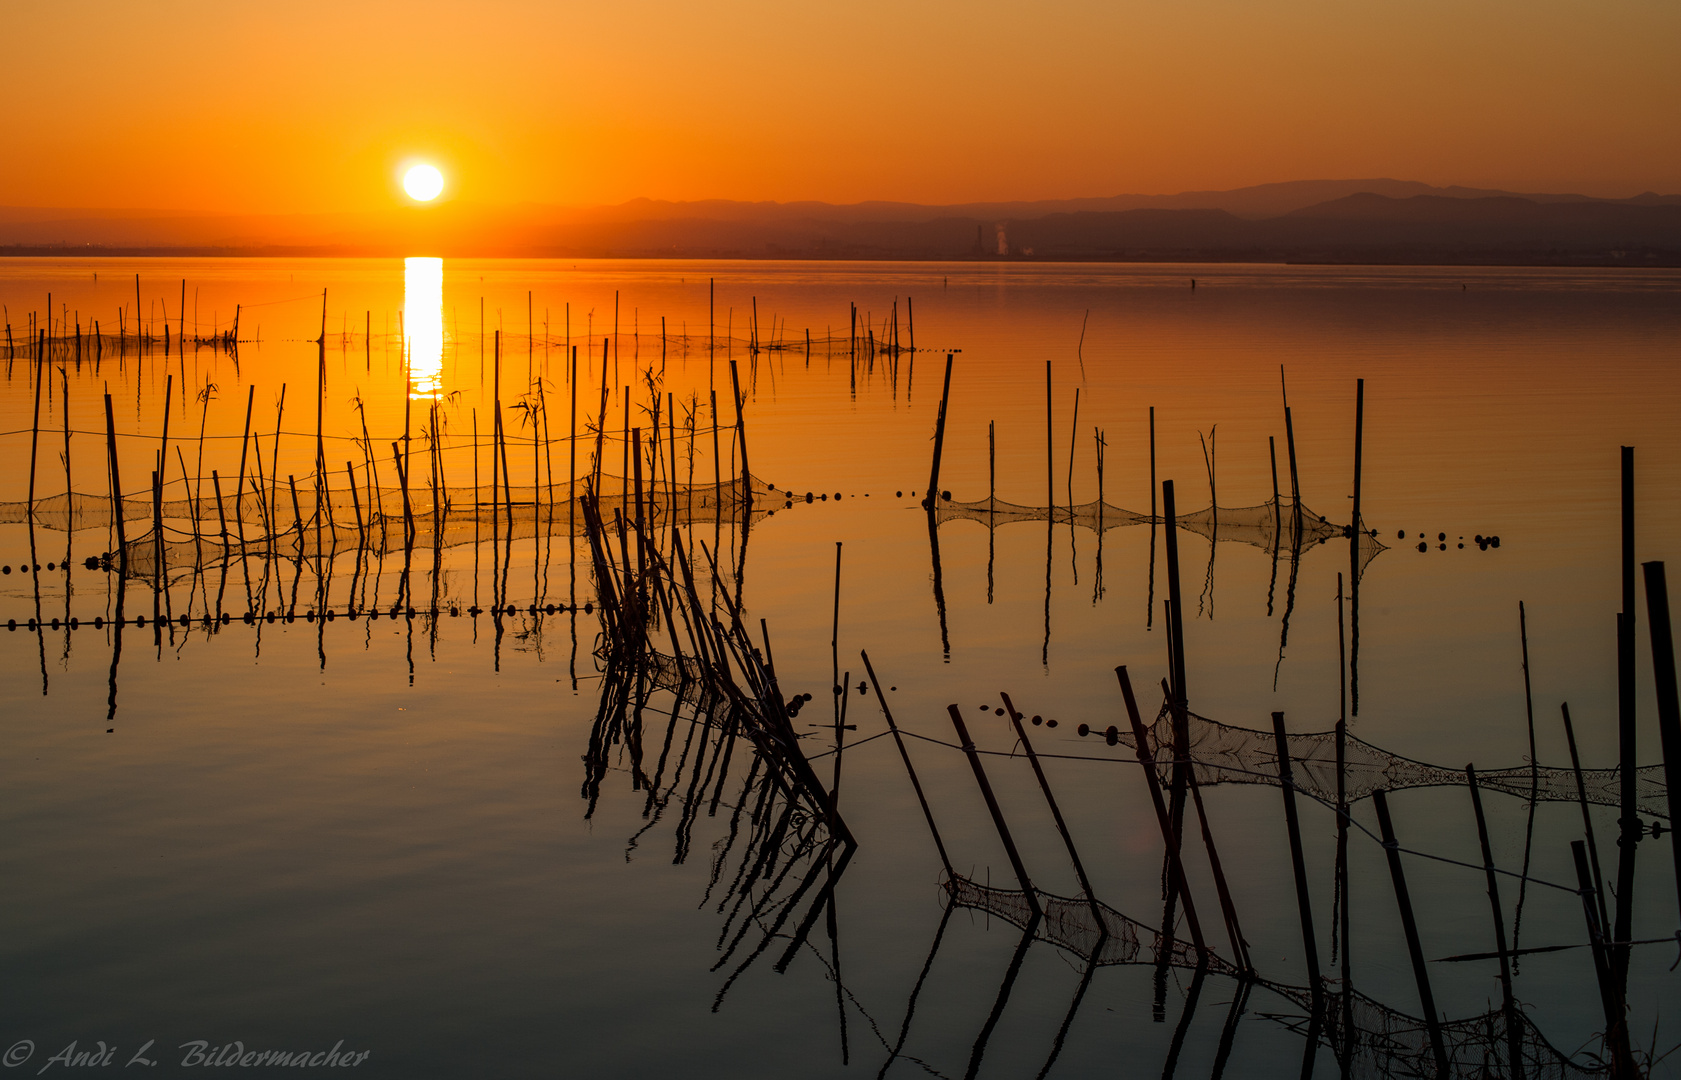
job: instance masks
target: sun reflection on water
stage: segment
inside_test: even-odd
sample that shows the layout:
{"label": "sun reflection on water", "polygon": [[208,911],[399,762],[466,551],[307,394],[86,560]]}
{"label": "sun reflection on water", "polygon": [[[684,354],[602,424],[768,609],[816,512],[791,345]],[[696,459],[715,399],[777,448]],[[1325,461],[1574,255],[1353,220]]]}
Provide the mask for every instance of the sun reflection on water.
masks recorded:
{"label": "sun reflection on water", "polygon": [[444,343],[442,300],[443,259],[434,257],[410,257],[405,259],[404,327],[408,360],[409,392],[411,399],[438,399],[442,394],[442,366]]}

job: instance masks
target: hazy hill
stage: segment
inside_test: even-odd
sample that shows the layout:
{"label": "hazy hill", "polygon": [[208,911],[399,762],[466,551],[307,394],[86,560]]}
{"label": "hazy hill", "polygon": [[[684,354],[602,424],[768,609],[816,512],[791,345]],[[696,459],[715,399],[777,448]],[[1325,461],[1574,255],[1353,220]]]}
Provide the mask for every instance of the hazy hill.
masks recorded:
{"label": "hazy hill", "polygon": [[482,207],[464,203],[399,208],[377,214],[221,215],[161,211],[0,208],[0,253],[69,253],[100,250],[225,253],[519,255],[674,257],[953,259],[980,258],[1319,261],[1636,263],[1642,265],[1681,265],[1681,196],[1648,193],[1621,201],[1562,194],[1526,195],[1385,179],[1293,181],[1219,192],[937,206],[884,202],[850,204],[635,200],[609,207]]}

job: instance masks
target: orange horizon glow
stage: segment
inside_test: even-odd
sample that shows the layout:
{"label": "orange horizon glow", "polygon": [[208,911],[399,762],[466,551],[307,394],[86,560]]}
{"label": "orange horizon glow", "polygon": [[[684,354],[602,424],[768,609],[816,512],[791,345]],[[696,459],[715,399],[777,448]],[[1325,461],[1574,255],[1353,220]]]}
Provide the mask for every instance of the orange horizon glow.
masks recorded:
{"label": "orange horizon glow", "polygon": [[434,162],[449,180],[445,197],[480,206],[617,204],[633,198],[957,202],[1183,192],[1307,178],[1391,177],[1440,184],[1612,196],[1681,191],[1681,143],[1672,133],[1681,108],[1680,7],[1654,3],[1594,7],[1561,1],[1354,7],[1304,0],[1268,5],[1061,2],[1030,8],[989,0],[961,9],[869,3],[849,11],[853,25],[894,27],[866,39],[837,27],[832,12],[736,0],[709,9],[656,0],[629,7],[560,8],[530,0],[465,5],[305,0],[282,9],[164,0],[134,25],[112,0],[76,5],[18,4],[8,13],[9,69],[6,143],[15,167],[0,173],[0,206],[132,208],[239,214],[368,213],[414,205],[390,179],[405,160]]}

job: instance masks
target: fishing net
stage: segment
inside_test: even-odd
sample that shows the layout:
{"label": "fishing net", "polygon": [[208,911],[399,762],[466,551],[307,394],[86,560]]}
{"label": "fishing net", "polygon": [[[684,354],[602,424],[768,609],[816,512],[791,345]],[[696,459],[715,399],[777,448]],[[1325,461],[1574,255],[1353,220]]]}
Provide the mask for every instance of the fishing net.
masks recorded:
{"label": "fishing net", "polygon": [[[402,487],[340,488],[322,492],[322,516],[317,518],[314,488],[298,488],[295,506],[290,485],[279,485],[269,506],[278,529],[266,531],[265,500],[254,493],[168,500],[162,502],[162,535],[151,528],[154,510],[151,500],[128,498],[121,501],[124,522],[141,522],[144,532],[130,529],[126,547],[128,576],[147,580],[156,576],[160,551],[165,573],[242,557],[326,558],[359,550],[388,554],[460,546],[494,539],[515,542],[540,537],[581,537],[586,527],[574,499],[589,490],[588,477],[551,486],[445,487],[435,499],[432,489],[410,487],[406,498],[413,534],[405,531],[405,495]],[[739,525],[745,515],[749,525],[794,504],[794,494],[751,476],[746,491],[738,479],[716,484],[643,484],[640,507],[645,527],[652,531],[717,523]],[[73,492],[36,500],[33,515],[36,525],[64,532],[111,528],[114,512],[110,499]],[[603,474],[597,492],[604,522],[611,525],[617,515],[636,521],[638,506],[634,481]],[[28,502],[0,503],[0,524],[25,524],[29,519]]]}
{"label": "fishing net", "polygon": [[[1230,726],[1187,711],[1188,751],[1197,781],[1204,786],[1223,783],[1278,784],[1277,744],[1273,732]],[[1344,741],[1345,797],[1353,803],[1379,790],[1466,784],[1465,770],[1431,764],[1397,755],[1348,733]],[[1336,803],[1336,733],[1332,731],[1287,734],[1293,782],[1297,790],[1331,804]],[[1477,772],[1479,786],[1524,799],[1543,801],[1577,801],[1576,773],[1571,768],[1525,765]],[[1661,764],[1636,769],[1636,805],[1641,813],[1660,818],[1668,818],[1667,787]],[[1171,774],[1174,753],[1172,708],[1166,702],[1148,730],[1149,748],[1165,781]],[[1583,789],[1590,804],[1620,806],[1620,773],[1616,768],[1582,770]],[[1117,729],[1117,742],[1133,746],[1131,731]]]}
{"label": "fishing net", "polygon": [[[953,905],[982,912],[1026,931],[1032,925],[1035,939],[1060,947],[1093,965],[1148,964],[1193,971],[1200,965],[1210,973],[1240,978],[1240,970],[1212,952],[1200,959],[1191,944],[1178,938],[1166,939],[1159,930],[1092,900],[1061,897],[1038,890],[1033,891],[1043,915],[1035,925],[1025,892],[997,888],[954,875],[943,884]],[[1349,1076],[1371,1079],[1437,1076],[1433,1049],[1426,1023],[1327,978],[1323,992],[1323,1027],[1316,1033],[1334,1050],[1351,1047]],[[1509,1055],[1508,1023],[1516,1020],[1525,1076],[1549,1080],[1603,1076],[1610,1070],[1599,1064],[1580,1064],[1550,1044],[1521,1009],[1510,1019],[1503,1008],[1481,1014],[1440,1024],[1453,1079],[1477,1080],[1500,1074]],[[1310,988],[1250,976],[1252,981],[1309,1012],[1316,1004]],[[1310,1030],[1306,1017],[1292,1017],[1286,1022],[1305,1033]]]}
{"label": "fishing net", "polygon": [[[1177,527],[1214,542],[1233,541],[1248,544],[1270,553],[1305,548],[1348,537],[1350,530],[1302,507],[1299,514],[1286,504],[1270,502],[1257,506],[1233,508],[1213,507],[1176,517]],[[1165,523],[1165,517],[1127,510],[1100,500],[1068,506],[1029,506],[991,498],[973,502],[939,501],[935,511],[937,521],[972,520],[993,529],[1000,525],[1032,521],[1082,526],[1100,534],[1117,527]],[[1380,552],[1387,549],[1362,522],[1359,532],[1360,571]]]}

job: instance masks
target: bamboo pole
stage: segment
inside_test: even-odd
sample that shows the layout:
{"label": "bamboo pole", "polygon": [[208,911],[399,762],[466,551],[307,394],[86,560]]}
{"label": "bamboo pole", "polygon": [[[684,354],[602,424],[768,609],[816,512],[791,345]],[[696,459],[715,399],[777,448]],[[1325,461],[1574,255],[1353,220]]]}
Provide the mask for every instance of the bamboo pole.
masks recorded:
{"label": "bamboo pole", "polygon": [[1499,955],[1499,975],[1502,991],[1502,1005],[1505,1016],[1508,1060],[1511,1080],[1524,1080],[1525,1073],[1522,1050],[1521,1021],[1513,993],[1511,969],[1495,867],[1475,769],[1468,765],[1465,770],[1484,862],[1485,877],[1497,950]]}
{"label": "bamboo pole", "polygon": [[1606,905],[1602,869],[1585,789],[1585,784],[1568,703],[1561,703],[1561,711],[1576,784],[1579,806],[1583,816],[1584,836],[1591,861],[1598,915],[1601,925],[1609,925],[1609,914]]}
{"label": "bamboo pole", "polygon": [[1622,606],[1618,630],[1618,703],[1620,790],[1620,833],[1615,923],[1609,954],[1610,971],[1616,986],[1626,985],[1628,946],[1619,944],[1633,939],[1633,902],[1636,848],[1641,829],[1636,801],[1637,783],[1635,555],[1635,502],[1634,447],[1620,448],[1621,540],[1621,578]]}
{"label": "bamboo pole", "polygon": [[[1667,799],[1671,823],[1681,822],[1681,698],[1678,694],[1675,654],[1664,562],[1652,561],[1643,564],[1648,606],[1660,735],[1664,759]],[[1681,836],[1672,828],[1670,832],[1675,857],[1674,862],[1678,888],[1678,900],[1681,900]]]}
{"label": "bamboo pole", "polygon": [[1150,753],[1148,739],[1126,667],[1122,665],[1115,669],[1133,732],[1135,753],[1144,772],[1158,823],[1164,842],[1171,880],[1170,894],[1182,897],[1187,925],[1199,957],[1206,957],[1207,949],[1184,868],[1181,849]]}
{"label": "bamboo pole", "polygon": [[346,471],[352,498],[358,532],[359,547],[363,549],[367,548],[367,537],[365,524],[361,510],[359,494],[352,463],[346,460]]}
{"label": "bamboo pole", "polygon": [[120,571],[126,570],[127,556],[125,525],[121,492],[119,461],[111,396],[107,392],[104,396],[106,420],[107,446],[113,520],[115,525],[118,548]]}
{"label": "bamboo pole", "polygon": [[941,464],[953,365],[953,354],[947,353],[943,391],[937,412],[934,444],[929,485],[923,504],[931,513],[937,507],[939,496],[939,476]]}
{"label": "bamboo pole", "polygon": [[910,759],[902,736],[885,699],[879,679],[874,671],[866,652],[861,652],[869,681],[875,693],[915,792],[948,879],[954,878],[955,873],[936,825],[927,799]]}
{"label": "bamboo pole", "polygon": [[1626,1017],[1612,968],[1609,943],[1605,941],[1603,928],[1597,920],[1591,892],[1591,885],[1583,840],[1570,842],[1578,881],[1578,889],[1589,934],[1591,951],[1606,1024],[1604,1040],[1611,1067],[1611,1075],[1618,1080],[1631,1080],[1639,1075],[1634,1066],[1627,1042]]}
{"label": "bamboo pole", "polygon": [[1024,898],[1036,922],[1043,913],[1034,889],[978,756],[975,745],[969,734],[956,704],[950,704],[948,712],[986,804],[993,823],[998,833],[1023,893]]}
{"label": "bamboo pole", "polygon": [[235,509],[237,534],[243,546],[245,540],[243,525],[242,501],[244,496],[244,484],[246,472],[247,452],[250,436],[250,428],[253,409],[255,388],[254,384],[248,388],[248,399],[242,436],[238,481],[235,489],[236,495]]}
{"label": "bamboo pole", "polygon": [[1417,988],[1438,1075],[1444,1078],[1452,1075],[1432,990],[1400,857],[1399,847],[1392,824],[1385,790],[1379,789],[1373,792],[1374,803]]}
{"label": "bamboo pole", "polygon": [[44,364],[46,331],[42,330],[37,332],[37,351],[34,375],[35,381],[34,405],[31,432],[31,447],[27,503],[29,518],[33,521],[35,494],[42,391],[44,380]]}
{"label": "bamboo pole", "polygon": [[1314,926],[1298,816],[1287,735],[1282,711],[1273,711],[1272,722],[1278,761],[1278,769],[1285,813],[1303,942],[1304,954],[1308,969],[1314,1010],[1316,1014],[1323,1008],[1323,979],[1319,964],[1318,945]]}

